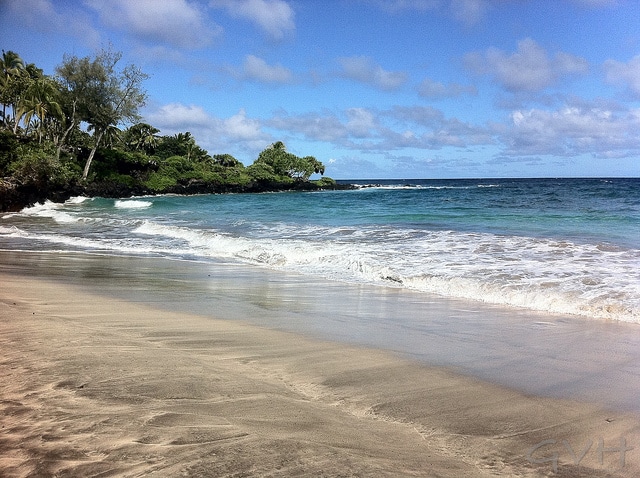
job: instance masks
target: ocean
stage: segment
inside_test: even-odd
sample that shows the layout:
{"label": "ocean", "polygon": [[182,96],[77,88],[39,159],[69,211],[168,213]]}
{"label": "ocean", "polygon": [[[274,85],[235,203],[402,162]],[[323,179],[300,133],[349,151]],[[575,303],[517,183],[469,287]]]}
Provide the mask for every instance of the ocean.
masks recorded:
{"label": "ocean", "polygon": [[504,179],[344,181],[358,186],[355,190],[338,191],[182,196],[162,196],[115,199],[75,197],[61,205],[50,202],[0,216],[0,248],[8,250],[97,253],[111,255],[136,255],[218,263],[239,263],[343,283],[361,283],[558,314],[569,314],[595,319],[640,322],[640,179]]}
{"label": "ocean", "polygon": [[328,340],[387,350],[419,362],[446,368],[532,394],[586,400],[622,410],[640,411],[640,333],[640,179],[604,179],[379,180],[351,181],[356,190],[187,196],[162,196],[113,199],[75,197],[63,204],[46,203],[0,216],[0,272],[66,282],[90,291],[167,310],[233,320]]}

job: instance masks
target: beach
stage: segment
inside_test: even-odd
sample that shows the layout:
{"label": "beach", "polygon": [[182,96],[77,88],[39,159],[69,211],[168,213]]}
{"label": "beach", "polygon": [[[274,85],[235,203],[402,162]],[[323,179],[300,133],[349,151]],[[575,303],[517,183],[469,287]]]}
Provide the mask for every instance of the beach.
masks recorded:
{"label": "beach", "polygon": [[[82,268],[48,258],[49,267],[38,272],[40,256],[27,254],[19,259],[3,254],[0,296],[1,397],[0,469],[6,477],[41,476],[470,476],[637,476],[640,472],[640,413],[625,406],[607,406],[601,401],[537,394],[477,378],[456,368],[430,364],[405,353],[317,334],[311,329],[293,331],[268,317],[284,314],[285,306],[262,305],[243,320],[227,318],[241,294],[223,297],[208,311],[184,306],[198,294],[189,288],[175,292],[176,282],[165,290],[158,283],[140,282],[141,269],[161,267],[151,259],[130,259],[131,271],[119,266],[109,272],[102,266],[112,260],[86,259]],[[593,392],[623,393],[625,384],[602,381]],[[303,301],[295,317],[307,316],[311,324],[317,309]],[[598,350],[582,352],[596,364],[603,360]],[[491,368],[508,365],[513,357],[504,357],[502,364],[494,357]],[[631,381],[636,367],[626,357],[627,375]],[[278,284],[271,283],[269,294],[276,301]],[[464,349],[464,340],[457,338],[459,349]],[[66,274],[56,273],[55,262]],[[576,345],[566,345],[567,355]],[[70,271],[81,271],[74,279]],[[172,298],[183,297],[179,305]]]}

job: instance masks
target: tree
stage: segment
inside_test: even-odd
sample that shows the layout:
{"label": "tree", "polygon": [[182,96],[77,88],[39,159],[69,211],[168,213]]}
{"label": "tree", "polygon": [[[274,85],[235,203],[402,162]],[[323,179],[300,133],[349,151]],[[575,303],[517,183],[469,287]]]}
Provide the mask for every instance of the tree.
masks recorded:
{"label": "tree", "polygon": [[179,133],[175,135],[175,139],[179,147],[184,149],[184,153],[181,155],[186,157],[187,161],[191,161],[191,156],[195,148],[197,147],[195,139],[191,134],[192,133],[188,132],[183,133]]}
{"label": "tree", "polygon": [[300,181],[307,181],[313,173],[324,174],[325,169],[323,164],[313,156],[299,157],[286,151],[286,148],[283,142],[279,141],[274,143],[261,152],[255,163],[267,165],[272,169],[274,174],[294,179]]}
{"label": "tree", "polygon": [[151,155],[160,142],[160,140],[157,135],[160,131],[156,128],[146,123],[137,123],[126,130],[124,136],[125,146],[131,150],[136,151],[143,151]]}
{"label": "tree", "polygon": [[33,118],[37,119],[36,123],[39,142],[42,142],[42,138],[47,129],[53,129],[55,123],[63,120],[63,115],[60,100],[60,92],[58,86],[53,79],[47,76],[43,75],[38,78],[33,80],[25,92],[18,105],[16,113],[16,123],[14,131],[17,130],[17,125],[22,119],[27,126],[27,131]]}
{"label": "tree", "polygon": [[183,156],[187,161],[196,162],[206,161],[211,159],[208,153],[198,145],[191,133],[187,131],[184,133],[178,133],[173,136],[166,136],[162,137],[160,142],[156,149],[156,155],[162,158],[167,158],[171,156]]}
{"label": "tree", "polygon": [[86,181],[96,151],[110,129],[128,121],[138,120],[138,109],[145,104],[146,95],[141,86],[143,81],[149,77],[133,65],[127,65],[121,71],[116,68],[123,54],[109,50],[102,50],[93,61],[89,58],[65,57],[62,65],[58,67],[57,72],[67,89],[70,107],[69,126],[64,135],[63,140],[71,129],[82,121],[88,122],[93,132],[93,146],[84,167],[82,179]]}
{"label": "tree", "polygon": [[11,107],[15,116],[19,87],[19,79],[23,75],[25,68],[25,64],[21,57],[16,53],[12,51],[6,51],[2,50],[2,56],[0,59],[0,101],[2,104],[2,120],[4,127],[9,128],[9,123],[7,117],[7,106]]}
{"label": "tree", "polygon": [[230,154],[217,154],[213,156],[213,163],[228,168],[237,167],[242,165],[242,163]]}
{"label": "tree", "polygon": [[97,58],[92,60],[88,57],[81,58],[65,55],[62,64],[56,68],[58,80],[62,86],[63,105],[66,127],[59,140],[56,155],[59,159],[61,150],[73,129],[78,127],[81,121],[88,121],[91,101],[99,95],[94,90],[108,81],[107,73]]}
{"label": "tree", "polygon": [[89,104],[89,116],[88,121],[95,131],[95,138],[94,145],[86,162],[82,177],[83,181],[87,179],[92,161],[95,153],[106,133],[123,121],[134,121],[139,119],[138,109],[145,104],[146,94],[141,88],[141,83],[149,77],[138,68],[133,65],[128,65],[120,72],[116,71],[116,65],[122,57],[121,53],[114,53],[110,51],[103,51],[98,58],[107,72],[110,81],[96,89],[97,95],[96,101]]}

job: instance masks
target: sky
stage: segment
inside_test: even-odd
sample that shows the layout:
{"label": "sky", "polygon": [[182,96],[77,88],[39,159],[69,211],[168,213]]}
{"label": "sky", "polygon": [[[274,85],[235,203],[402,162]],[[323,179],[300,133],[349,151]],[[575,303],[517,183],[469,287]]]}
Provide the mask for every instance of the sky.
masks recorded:
{"label": "sky", "polygon": [[150,76],[143,84],[149,98],[139,114],[165,136],[188,131],[209,154],[229,153],[249,166],[270,143],[283,140],[288,151],[300,156],[312,155],[326,165],[326,175],[337,179],[527,177],[640,177],[640,0],[81,0],[0,0],[0,48],[14,51],[52,76],[65,55],[94,57],[100,49],[111,47],[123,53],[121,65],[134,64]]}

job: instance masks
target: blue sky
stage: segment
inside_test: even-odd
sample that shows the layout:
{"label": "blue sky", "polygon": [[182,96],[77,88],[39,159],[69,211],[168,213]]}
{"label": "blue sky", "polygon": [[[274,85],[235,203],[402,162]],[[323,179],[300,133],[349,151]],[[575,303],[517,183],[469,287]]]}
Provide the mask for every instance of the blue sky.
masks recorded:
{"label": "blue sky", "polygon": [[339,179],[600,176],[640,176],[640,2],[631,0],[75,0],[0,0],[0,45],[52,74],[65,53],[88,57],[110,44],[123,53],[123,64],[134,63],[151,76],[144,84],[149,99],[140,114],[164,134],[190,131],[201,146],[212,154],[229,153],[249,165],[268,144],[282,140],[290,151],[301,156],[312,155],[326,164],[326,175]]}

